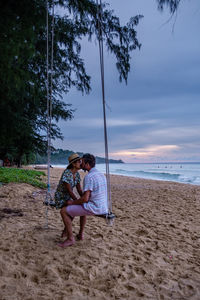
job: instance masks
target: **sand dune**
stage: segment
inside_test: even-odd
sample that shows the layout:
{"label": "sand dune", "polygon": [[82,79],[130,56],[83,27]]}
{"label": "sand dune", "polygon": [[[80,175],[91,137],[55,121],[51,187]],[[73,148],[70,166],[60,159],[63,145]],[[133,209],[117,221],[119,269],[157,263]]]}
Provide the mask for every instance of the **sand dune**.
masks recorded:
{"label": "sand dune", "polygon": [[[73,299],[162,299],[200,300],[200,187],[196,186],[174,183],[138,179],[111,175],[113,210],[117,216],[113,226],[109,227],[103,219],[96,217],[88,217],[84,241],[77,241],[75,245],[66,249],[59,248],[56,243],[61,240],[60,236],[63,226],[58,210],[48,208],[48,228],[45,228],[47,224],[47,207],[42,204],[45,197],[45,191],[26,184],[9,184],[0,187],[0,233],[1,237],[0,250],[0,300],[23,299],[27,300],[52,299],[58,300]],[[62,170],[53,168],[51,172],[52,189],[55,189]],[[74,220],[74,233],[78,233],[79,225],[79,219]]]}

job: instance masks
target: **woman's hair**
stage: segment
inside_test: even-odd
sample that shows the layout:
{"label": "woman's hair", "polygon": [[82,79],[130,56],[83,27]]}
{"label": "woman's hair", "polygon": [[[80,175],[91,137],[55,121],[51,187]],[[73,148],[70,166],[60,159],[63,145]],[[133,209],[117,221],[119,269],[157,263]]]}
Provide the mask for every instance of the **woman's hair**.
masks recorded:
{"label": "woman's hair", "polygon": [[95,157],[91,154],[87,153],[85,154],[84,154],[82,158],[84,159],[85,164],[88,163],[92,169],[94,167],[96,162]]}
{"label": "woman's hair", "polygon": [[68,169],[72,169],[73,167],[73,163],[72,163],[66,168]]}

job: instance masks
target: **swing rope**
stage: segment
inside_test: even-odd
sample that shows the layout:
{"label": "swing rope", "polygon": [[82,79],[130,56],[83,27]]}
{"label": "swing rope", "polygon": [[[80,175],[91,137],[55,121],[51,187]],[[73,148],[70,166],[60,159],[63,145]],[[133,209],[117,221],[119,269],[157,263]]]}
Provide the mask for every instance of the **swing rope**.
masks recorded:
{"label": "swing rope", "polygon": [[[52,14],[51,37],[51,47],[50,82],[50,89],[49,86],[49,9],[48,0],[46,0],[46,12],[47,10],[46,19],[46,33],[47,37],[46,42],[46,80],[47,102],[47,148],[48,170],[47,175],[48,177],[46,198],[44,204],[47,206],[46,211],[46,228],[48,228],[48,206],[55,207],[55,203],[52,199],[51,195],[50,176],[51,151],[51,132],[52,110],[52,102],[53,80],[53,59],[54,53],[53,49],[54,41],[54,7],[55,5],[54,0],[52,2]],[[105,88],[104,71],[104,60],[103,45],[102,22],[102,4],[101,0],[100,1],[96,0],[97,6],[97,11],[98,33],[99,48],[100,64],[101,77],[102,97],[103,113],[104,125],[104,133],[105,155],[107,187],[108,210],[108,214],[99,216],[107,219],[108,223],[113,220],[115,216],[112,212],[111,188],[110,185],[109,160],[107,129],[106,114]]]}
{"label": "swing rope", "polygon": [[96,0],[97,8],[97,12],[98,32],[99,54],[100,60],[100,62],[101,80],[102,96],[103,113],[104,127],[104,134],[105,154],[106,175],[107,183],[107,189],[108,209],[108,213],[105,218],[112,219],[116,216],[112,213],[112,208],[111,189],[110,182],[109,161],[108,140],[107,132],[106,111],[105,90],[104,69],[104,59],[103,44],[102,23],[102,1]]}
{"label": "swing rope", "polygon": [[48,0],[46,0],[46,53],[46,81],[47,103],[47,189],[46,198],[44,202],[44,203],[47,207],[46,208],[46,228],[48,228],[48,206],[55,206],[54,202],[51,196],[50,175],[51,153],[51,132],[52,112],[52,102],[53,80],[53,58],[54,52],[53,53],[54,36],[54,0],[53,0],[52,5],[52,15],[51,36],[51,56],[50,71],[51,69],[50,76],[50,85],[49,82],[49,9]]}

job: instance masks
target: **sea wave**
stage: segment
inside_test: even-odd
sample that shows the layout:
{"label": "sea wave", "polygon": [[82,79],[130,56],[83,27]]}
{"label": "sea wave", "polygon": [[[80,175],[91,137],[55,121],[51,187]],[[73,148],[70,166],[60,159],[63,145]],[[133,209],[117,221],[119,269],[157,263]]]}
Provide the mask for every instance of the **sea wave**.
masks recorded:
{"label": "sea wave", "polygon": [[173,180],[177,181],[180,178],[181,174],[173,174],[166,172],[157,172],[139,171],[132,171],[120,169],[116,169],[116,172],[122,174],[129,176],[140,177],[144,178],[148,178],[152,179],[154,178],[164,180]]}
{"label": "sea wave", "polygon": [[190,177],[181,175],[179,179],[179,182],[186,183],[188,183],[196,185],[200,185],[200,176],[194,176]]}
{"label": "sea wave", "polygon": [[200,176],[190,176],[184,175],[180,173],[172,173],[163,171],[160,172],[156,171],[156,172],[152,171],[148,171],[138,170],[140,171],[132,170],[118,169],[120,168],[111,171],[112,174],[121,175],[127,176],[140,178],[157,180],[170,181],[178,182],[183,183],[188,183],[198,185],[200,185]]}
{"label": "sea wave", "polygon": [[[130,164],[110,164],[110,174],[122,175],[125,176],[156,180],[169,181],[184,183],[189,184],[200,185],[200,164],[188,164],[183,165],[177,164],[178,165],[167,164],[163,165],[151,164]],[[105,164],[97,164],[96,166],[98,170],[104,173],[106,172]],[[63,165],[56,166],[56,167],[67,168]]]}

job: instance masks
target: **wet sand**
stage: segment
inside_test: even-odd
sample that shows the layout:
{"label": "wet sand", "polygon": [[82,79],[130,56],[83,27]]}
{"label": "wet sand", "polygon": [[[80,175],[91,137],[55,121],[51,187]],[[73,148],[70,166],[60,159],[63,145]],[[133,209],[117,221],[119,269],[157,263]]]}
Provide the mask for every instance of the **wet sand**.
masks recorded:
{"label": "wet sand", "polygon": [[[0,186],[0,300],[33,300],[46,299],[50,300],[85,299],[132,299],[163,299],[200,300],[200,186],[158,181],[138,179],[115,175],[111,175],[111,187],[113,210],[117,217],[112,227],[107,225],[104,219],[96,217],[88,217],[84,241],[77,241],[74,246],[64,249],[58,247],[56,243],[60,241],[61,231],[63,227],[59,212],[57,209],[48,208],[48,220],[46,215],[47,207],[42,204],[45,198],[45,191],[26,184],[10,184]],[[51,173],[52,190],[54,191],[63,169],[52,168]],[[79,229],[79,218],[75,218],[73,229],[75,235]]]}

